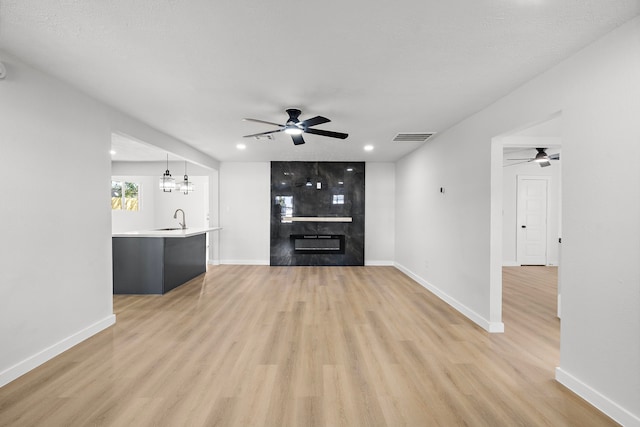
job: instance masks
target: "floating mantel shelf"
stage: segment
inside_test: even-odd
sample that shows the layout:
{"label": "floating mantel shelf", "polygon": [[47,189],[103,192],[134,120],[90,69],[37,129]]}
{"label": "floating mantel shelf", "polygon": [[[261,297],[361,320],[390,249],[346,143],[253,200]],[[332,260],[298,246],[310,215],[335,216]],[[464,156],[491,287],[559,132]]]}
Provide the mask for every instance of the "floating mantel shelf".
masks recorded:
{"label": "floating mantel shelf", "polygon": [[352,217],[291,217],[289,221],[296,222],[352,222]]}

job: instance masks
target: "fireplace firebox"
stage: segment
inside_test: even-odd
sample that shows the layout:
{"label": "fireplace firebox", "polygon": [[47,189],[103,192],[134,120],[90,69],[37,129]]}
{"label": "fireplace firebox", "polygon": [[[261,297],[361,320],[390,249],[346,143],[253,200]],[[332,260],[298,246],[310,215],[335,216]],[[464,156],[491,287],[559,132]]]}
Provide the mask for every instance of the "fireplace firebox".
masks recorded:
{"label": "fireplace firebox", "polygon": [[307,234],[295,234],[290,236],[291,244],[295,254],[345,254],[345,235],[329,235]]}

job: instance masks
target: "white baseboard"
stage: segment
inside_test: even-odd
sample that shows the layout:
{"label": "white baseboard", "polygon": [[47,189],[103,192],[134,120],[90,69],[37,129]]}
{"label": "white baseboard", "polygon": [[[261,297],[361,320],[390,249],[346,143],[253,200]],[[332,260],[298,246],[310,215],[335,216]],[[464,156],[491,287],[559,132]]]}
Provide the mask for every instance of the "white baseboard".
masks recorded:
{"label": "white baseboard", "polygon": [[505,330],[503,322],[492,322],[482,319],[485,320],[483,321],[488,323],[488,328],[479,323],[479,325],[489,332],[492,333],[504,333]]}
{"label": "white baseboard", "polygon": [[270,265],[270,261],[268,260],[221,260],[218,262],[222,265]]}
{"label": "white baseboard", "polygon": [[[521,264],[515,261],[503,261],[502,264],[503,267],[519,267],[522,265]],[[558,263],[556,262],[549,262],[545,265],[548,266],[553,267],[558,266]]]}
{"label": "white baseboard", "polygon": [[33,355],[0,373],[0,388],[14,380],[60,354],[90,337],[115,324],[116,316],[112,314],[101,320],[72,335]]}
{"label": "white baseboard", "polygon": [[431,284],[402,265],[394,263],[395,267],[444,301],[472,321],[490,333],[504,333],[504,322],[492,322],[484,318],[454,298],[444,292],[435,286]]}
{"label": "white baseboard", "polygon": [[581,381],[558,366],[556,369],[556,380],[611,418],[622,425],[630,427],[640,427],[640,416],[633,414],[615,402],[603,395],[599,392]]}
{"label": "white baseboard", "polygon": [[519,267],[520,265],[518,262],[514,261],[503,261],[502,266],[505,267]]}
{"label": "white baseboard", "polygon": [[557,317],[560,318],[561,318],[561,294],[558,294],[557,299]]}
{"label": "white baseboard", "polygon": [[394,262],[393,261],[375,260],[365,260],[365,266],[394,266]]}
{"label": "white baseboard", "polygon": [[[266,260],[223,260],[217,261],[216,260],[217,264],[210,260],[209,263],[216,265],[270,265],[270,261]],[[396,264],[392,261],[376,260],[372,260],[370,261],[366,261],[365,264],[367,266],[393,266]]]}
{"label": "white baseboard", "polygon": [[210,260],[212,259],[208,260],[207,264],[216,266],[221,264],[219,260]]}

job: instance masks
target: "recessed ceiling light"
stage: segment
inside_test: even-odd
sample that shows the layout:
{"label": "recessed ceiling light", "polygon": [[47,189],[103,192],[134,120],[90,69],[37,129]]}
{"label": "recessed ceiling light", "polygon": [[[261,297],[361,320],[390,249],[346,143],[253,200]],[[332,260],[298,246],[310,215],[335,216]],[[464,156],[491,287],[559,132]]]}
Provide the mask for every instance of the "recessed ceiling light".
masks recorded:
{"label": "recessed ceiling light", "polygon": [[241,143],[236,145],[237,149],[242,150],[246,149],[246,145]]}
{"label": "recessed ceiling light", "polygon": [[365,147],[364,145],[364,150],[367,151],[372,151],[374,149],[373,145],[366,145]]}
{"label": "recessed ceiling light", "polygon": [[110,154],[113,155],[117,154],[116,153],[116,151],[112,150],[110,150]]}

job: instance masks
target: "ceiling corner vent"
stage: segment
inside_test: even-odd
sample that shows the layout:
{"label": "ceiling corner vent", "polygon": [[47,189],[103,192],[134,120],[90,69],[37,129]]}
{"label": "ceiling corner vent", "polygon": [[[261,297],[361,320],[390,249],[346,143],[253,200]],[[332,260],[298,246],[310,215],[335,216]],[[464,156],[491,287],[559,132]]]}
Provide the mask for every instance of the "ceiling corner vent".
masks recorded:
{"label": "ceiling corner vent", "polygon": [[425,142],[436,134],[436,132],[405,132],[403,133],[399,133],[393,138],[393,142]]}

